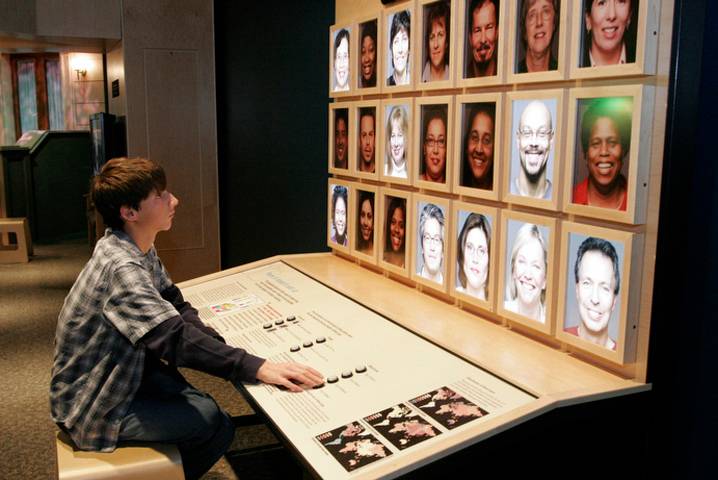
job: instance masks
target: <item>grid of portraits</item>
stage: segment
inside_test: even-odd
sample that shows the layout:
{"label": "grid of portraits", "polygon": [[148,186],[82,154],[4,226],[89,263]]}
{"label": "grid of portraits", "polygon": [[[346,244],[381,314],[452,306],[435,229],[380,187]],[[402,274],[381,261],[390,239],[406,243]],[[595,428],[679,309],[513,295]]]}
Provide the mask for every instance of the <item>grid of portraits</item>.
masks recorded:
{"label": "grid of portraits", "polygon": [[[655,70],[656,38],[648,31],[657,28],[658,1],[465,0],[418,0],[398,3],[346,25],[330,28],[330,97],[341,97],[329,104],[329,161],[328,246],[489,314],[489,318],[553,337],[582,351],[618,364],[631,363],[635,354],[634,325],[640,286],[631,281],[642,262],[643,228],[647,211],[654,87],[646,80]],[[348,90],[344,90],[344,32],[348,32]],[[606,279],[610,278],[621,287],[607,299]],[[637,77],[615,83],[616,77]]]}

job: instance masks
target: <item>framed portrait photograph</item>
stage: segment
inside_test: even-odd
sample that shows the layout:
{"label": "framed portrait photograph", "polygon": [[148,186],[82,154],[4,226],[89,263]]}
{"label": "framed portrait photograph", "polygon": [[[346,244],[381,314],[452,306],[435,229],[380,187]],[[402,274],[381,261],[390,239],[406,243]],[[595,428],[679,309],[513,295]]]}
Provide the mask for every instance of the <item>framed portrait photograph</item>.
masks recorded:
{"label": "framed portrait photograph", "polygon": [[507,14],[506,0],[460,0],[458,7],[458,32],[457,48],[461,50],[458,54],[458,71],[457,86],[464,87],[494,85],[502,84],[504,80],[504,60],[506,56],[505,50],[507,42],[504,37],[507,33],[505,27]]}
{"label": "framed portrait photograph", "polygon": [[353,215],[352,205],[353,195],[353,188],[351,183],[333,178],[328,178],[328,184],[327,235],[327,244],[330,248],[348,253],[350,253],[350,248],[351,230],[350,226]]}
{"label": "framed portrait photograph", "polygon": [[418,194],[414,194],[412,199],[414,212],[413,224],[414,238],[412,253],[412,279],[437,291],[447,292],[449,282],[448,278],[450,253],[449,248],[450,244],[449,237],[451,230],[450,202],[448,199]]}
{"label": "framed portrait photograph", "polygon": [[337,174],[346,175],[350,173],[352,165],[351,158],[354,152],[351,141],[350,134],[352,131],[351,118],[352,104],[349,102],[329,103],[329,116],[328,123],[329,127],[328,162],[328,172]]}
{"label": "framed portrait photograph", "polygon": [[552,331],[554,268],[556,220],[552,218],[507,210],[503,210],[501,215],[502,229],[502,240],[500,254],[499,282],[501,294],[497,303],[497,312],[507,318],[530,328],[550,335]]}
{"label": "framed portrait photograph", "polygon": [[510,83],[518,83],[560,81],[566,78],[566,48],[568,35],[564,30],[570,15],[571,2],[564,0],[511,0],[509,9],[510,29],[508,37],[511,62],[507,69],[507,78]]}
{"label": "framed portrait photograph", "polygon": [[380,140],[380,133],[382,129],[380,102],[378,99],[371,101],[354,102],[353,106],[355,131],[356,142],[354,142],[355,158],[353,173],[356,177],[378,180],[381,167],[381,162],[377,162],[377,158],[382,159],[383,155],[383,148],[376,148],[381,145]]}
{"label": "framed portrait photograph", "polygon": [[357,51],[355,64],[356,78],[356,93],[363,95],[375,94],[380,93],[382,84],[380,76],[380,64],[381,56],[384,51],[382,47],[381,38],[380,34],[382,30],[381,16],[376,15],[364,18],[358,21],[356,28],[357,36]]}
{"label": "framed portrait photograph", "polygon": [[632,285],[632,278],[638,274],[639,257],[642,241],[641,235],[599,227],[569,222],[563,222],[562,229],[560,271],[556,336],[562,341],[618,364],[623,364],[632,361],[635,351],[638,306],[635,301],[638,285]]}
{"label": "framed portrait photograph", "polygon": [[455,114],[454,156],[453,179],[453,192],[466,196],[483,199],[499,200],[499,178],[502,149],[502,144],[500,136],[502,122],[503,94],[499,93],[461,95],[456,97]]}
{"label": "framed portrait photograph", "polygon": [[414,146],[415,150],[418,154],[418,162],[414,172],[414,185],[423,189],[445,192],[451,192],[451,176],[453,161],[452,157],[453,121],[453,96],[438,96],[434,97],[420,97],[415,100],[416,119],[414,137],[415,141]]}
{"label": "framed portrait photograph", "polygon": [[350,242],[352,254],[356,257],[371,264],[376,265],[378,248],[377,221],[378,217],[377,212],[378,202],[377,187],[371,185],[354,183],[353,185],[354,199],[355,204],[353,209],[352,226],[350,230],[354,232]]}
{"label": "framed portrait photograph", "polygon": [[660,0],[581,0],[574,2],[572,24],[574,28],[574,37],[571,48],[570,73],[571,78],[586,78],[609,77],[649,74],[655,73],[660,13]]}
{"label": "framed portrait photograph", "polygon": [[419,68],[420,72],[418,79],[417,88],[424,90],[451,88],[454,84],[456,68],[454,64],[456,47],[455,36],[456,0],[421,0],[417,6],[418,23],[421,27]]}
{"label": "framed portrait photograph", "polygon": [[508,148],[507,166],[504,170],[504,201],[511,203],[557,211],[561,192],[561,181],[563,150],[564,89],[549,90],[510,92],[506,94],[506,144]]}
{"label": "framed portrait photograph", "polygon": [[382,145],[379,151],[381,160],[380,179],[385,182],[404,185],[411,185],[413,168],[412,154],[413,112],[413,98],[398,98],[383,100],[380,105],[382,115],[381,132]]}
{"label": "framed portrait photograph", "polygon": [[409,191],[387,188],[379,188],[379,194],[379,232],[378,242],[379,246],[378,265],[390,272],[408,278],[410,277],[409,269],[410,265],[409,253],[411,248],[412,216],[412,195]]}
{"label": "framed portrait photograph", "polygon": [[385,51],[383,63],[382,92],[388,93],[410,91],[414,89],[416,73],[416,31],[414,6],[414,2],[405,2],[389,8],[384,9],[383,36]]}
{"label": "framed portrait photograph", "polygon": [[567,139],[564,207],[565,212],[631,224],[639,224],[645,222],[650,160],[648,149],[642,149],[640,145],[650,145],[650,132],[640,127],[643,120],[651,121],[654,87],[637,85],[570,89],[567,119]]}
{"label": "framed portrait photograph", "polygon": [[451,280],[450,293],[457,298],[465,302],[493,312],[496,295],[495,283],[498,253],[498,209],[490,207],[463,202],[453,201],[452,206],[452,245]]}
{"label": "framed portrait photograph", "polygon": [[330,48],[329,63],[330,67],[329,82],[329,97],[335,97],[344,96],[352,94],[352,87],[353,83],[352,72],[352,26],[348,25],[343,26],[335,25],[330,28]]}

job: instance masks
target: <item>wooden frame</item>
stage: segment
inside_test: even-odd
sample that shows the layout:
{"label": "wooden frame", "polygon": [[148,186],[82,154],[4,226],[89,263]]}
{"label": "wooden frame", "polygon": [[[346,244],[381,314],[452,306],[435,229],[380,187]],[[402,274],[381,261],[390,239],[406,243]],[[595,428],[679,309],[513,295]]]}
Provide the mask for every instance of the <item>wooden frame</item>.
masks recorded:
{"label": "wooden frame", "polygon": [[[501,231],[497,208],[465,202],[453,201],[451,217],[453,226],[451,238],[451,245],[452,259],[450,271],[451,284],[450,291],[451,295],[462,301],[492,312],[495,310],[496,288],[497,247],[500,243]],[[488,249],[487,260],[487,272],[485,282],[485,300],[470,293],[461,285],[459,261],[459,254],[461,247],[461,233],[471,214],[482,215],[488,221],[489,229],[489,236],[486,240]],[[469,231],[476,228],[486,236],[481,227],[472,227]]]}
{"label": "wooden frame", "polygon": [[[653,109],[654,87],[638,85],[577,88],[570,91],[566,120],[567,128],[567,137],[565,156],[564,199],[564,208],[566,212],[618,222],[630,224],[644,223],[646,216],[649,174],[651,160],[649,149],[651,134],[650,127]],[[574,203],[574,195],[584,195],[576,190],[577,186],[587,180],[576,180],[578,174],[582,175],[581,170],[576,170],[584,167],[579,139],[583,120],[581,110],[587,108],[588,102],[594,102],[599,98],[615,104],[608,106],[615,125],[622,117],[626,120],[630,110],[630,143],[628,154],[623,153],[622,173],[626,179],[625,210],[620,210],[618,203],[614,209]],[[630,102],[621,100],[620,97],[630,98]]]}
{"label": "wooden frame", "polygon": [[[450,193],[452,185],[451,179],[453,167],[452,149],[454,130],[453,126],[454,114],[453,109],[454,105],[453,96],[445,96],[420,97],[415,100],[414,143],[414,156],[417,160],[412,175],[414,185],[424,189]],[[427,174],[426,156],[427,150],[435,158],[440,158],[442,148],[437,145],[436,150],[425,146],[425,129],[424,124],[425,112],[428,108],[444,110],[446,114],[444,155],[444,183],[428,180],[428,174],[422,179],[423,175]]]}
{"label": "wooden frame", "polygon": [[627,63],[601,66],[580,66],[588,63],[586,52],[583,45],[586,40],[586,23],[583,10],[583,2],[574,1],[571,24],[573,28],[570,61],[570,78],[577,79],[642,75],[652,75],[656,71],[658,40],[657,34],[660,16],[660,2],[656,0],[632,0],[632,3],[638,3],[638,12],[634,9],[631,22],[626,30],[628,36],[635,33],[635,60],[631,62],[632,39],[626,43]]}
{"label": "wooden frame", "polygon": [[[409,256],[411,252],[413,225],[412,221],[413,215],[413,210],[412,193],[408,191],[388,188],[379,188],[379,217],[382,228],[379,229],[379,242],[378,265],[388,271],[406,278],[410,277],[409,271],[411,262]],[[388,210],[390,206],[390,198],[404,199],[404,237],[403,241],[404,253],[403,265],[398,265],[392,261],[392,255],[386,252],[387,238],[387,232],[390,233],[391,225],[386,223],[391,221]]]}
{"label": "wooden frame", "polygon": [[[456,54],[456,34],[457,0],[419,0],[417,6],[417,26],[421,26],[421,35],[417,42],[417,53],[420,53],[419,61],[417,61],[417,90],[431,90],[451,88],[454,86],[457,71],[456,64],[457,55]],[[449,9],[448,25],[445,26],[448,34],[448,38],[445,47],[448,51],[448,63],[445,69],[447,73],[446,78],[441,80],[424,80],[424,69],[429,63],[428,41],[427,37],[431,32],[432,25],[427,25],[428,17],[427,12],[438,3],[444,3]]]}
{"label": "wooden frame", "polygon": [[509,27],[508,58],[512,59],[507,68],[507,79],[509,83],[518,83],[541,82],[560,81],[565,79],[567,70],[567,51],[568,39],[572,33],[567,21],[569,17],[572,3],[570,0],[559,0],[559,11],[558,16],[555,20],[558,29],[554,29],[550,48],[552,52],[551,56],[557,63],[557,69],[538,72],[519,72],[520,52],[526,49],[521,38],[522,29],[520,25],[522,5],[530,0],[512,0],[509,5]]}
{"label": "wooden frame", "polygon": [[[354,89],[356,73],[352,67],[353,59],[356,58],[356,44],[353,25],[349,24],[344,25],[338,24],[330,27],[329,40],[329,97],[341,97],[355,94]],[[348,47],[346,64],[347,72],[346,89],[338,90],[337,87],[335,42],[337,38],[345,29],[348,33]]]}
{"label": "wooden frame", "polygon": [[498,27],[498,38],[494,40],[493,46],[495,50],[493,56],[496,61],[496,74],[488,76],[469,76],[467,72],[470,52],[469,34],[471,27],[471,14],[468,10],[472,0],[460,0],[457,12],[456,30],[458,34],[457,47],[457,66],[457,77],[456,84],[460,87],[475,87],[491,85],[503,85],[505,76],[504,76],[506,52],[506,45],[505,36],[507,31],[505,27],[507,14],[506,1],[500,2],[497,21]]}
{"label": "wooden frame", "polygon": [[[503,94],[499,93],[460,95],[456,97],[455,116],[454,154],[455,162],[453,170],[453,192],[468,197],[493,200],[499,200],[499,183],[501,168],[502,149],[503,101]],[[492,165],[484,169],[493,168],[493,173],[485,173],[491,177],[491,189],[485,189],[466,185],[468,180],[464,181],[462,177],[466,168],[465,150],[469,141],[467,131],[470,127],[468,115],[471,111],[465,112],[467,105],[480,104],[488,104],[494,104],[493,133],[493,144],[490,148],[493,152]],[[484,142],[484,135],[479,142]],[[466,179],[470,178],[467,172]]]}
{"label": "wooden frame", "polygon": [[[571,222],[564,222],[562,226],[558,305],[558,313],[556,317],[556,336],[562,341],[580,349],[618,364],[624,364],[634,361],[637,340],[641,258],[643,253],[643,236],[638,234]],[[615,350],[585,340],[567,330],[575,322],[567,323],[568,317],[580,316],[577,297],[578,293],[574,272],[577,246],[588,237],[594,237],[611,242],[617,254],[620,267],[620,288],[617,299],[614,295],[610,315],[612,319],[606,323],[610,338],[612,330],[615,341]],[[591,287],[592,283],[587,283],[595,299],[587,300],[598,309],[609,300]],[[601,276],[598,272],[595,282],[600,282]],[[604,259],[609,260],[604,254],[598,254]],[[617,300],[621,305],[614,305]]]}
{"label": "wooden frame", "polygon": [[[411,275],[413,280],[419,283],[438,291],[446,293],[448,290],[449,279],[448,278],[449,269],[447,265],[447,259],[451,259],[450,242],[447,236],[452,232],[450,202],[448,199],[420,194],[414,194],[412,199],[413,205],[412,227],[413,231],[411,249]],[[440,209],[444,219],[443,232],[439,233],[443,238],[434,240],[434,242],[439,241],[442,247],[439,270],[441,283],[430,279],[422,275],[424,263],[423,254],[423,240],[421,237],[421,226],[420,221],[423,209],[431,203]],[[418,257],[422,255],[421,259]]]}
{"label": "wooden frame", "polygon": [[[384,151],[381,147],[382,143],[381,112],[379,100],[355,102],[353,104],[354,140],[352,144],[355,151],[354,157],[355,161],[353,165],[352,174],[360,178],[375,180],[379,180],[379,172],[384,166],[378,161]],[[373,137],[370,136],[368,130],[366,136],[362,137],[362,126],[361,122],[363,109],[374,109],[374,126]],[[363,164],[363,150],[365,146],[367,149],[373,140],[374,172],[368,172],[360,171]]]}
{"label": "wooden frame", "polygon": [[[353,233],[350,239],[350,244],[352,253],[355,257],[371,264],[376,265],[377,261],[377,252],[378,250],[376,228],[377,223],[378,187],[366,184],[354,183],[352,186],[354,190],[354,214],[351,220],[353,227]],[[362,191],[368,193],[373,200],[373,208],[371,214],[372,230],[371,234],[372,238],[372,247],[370,252],[363,251],[359,246],[360,238],[363,238],[362,229],[362,219],[363,213],[362,211],[363,205]]]}
{"label": "wooden frame", "polygon": [[[335,250],[341,251],[345,253],[350,253],[350,244],[353,233],[351,228],[351,221],[354,217],[353,205],[354,206],[353,196],[354,183],[345,181],[329,177],[328,182],[327,221],[327,246]],[[334,188],[338,186],[347,188],[347,197],[345,217],[345,235],[346,239],[344,245],[338,243],[333,234],[334,227],[333,226],[334,220],[333,215],[334,211],[332,199]]]}
{"label": "wooden frame", "polygon": [[[506,150],[503,163],[503,200],[510,203],[556,211],[559,207],[559,202],[562,197],[562,173],[564,153],[564,126],[565,122],[564,107],[564,89],[559,89],[547,90],[510,92],[506,94],[506,120],[504,126]],[[518,132],[518,127],[523,110],[534,100],[540,101],[550,113],[553,136],[547,141],[549,151],[545,166],[546,178],[550,186],[547,192],[550,198],[537,198],[527,195],[522,195],[518,182],[522,168],[520,157],[520,142]],[[542,148],[542,142],[537,136],[533,135],[526,148]]]}
{"label": "wooden frame", "polygon": [[[384,93],[389,93],[413,91],[416,83],[416,76],[417,72],[416,61],[416,47],[417,43],[416,38],[416,27],[415,4],[413,0],[408,2],[403,2],[392,7],[384,9],[383,26],[382,38],[385,46],[384,57],[381,62],[383,66],[381,78],[382,84],[381,91]],[[410,33],[408,40],[408,55],[406,71],[409,76],[408,82],[398,85],[388,85],[389,77],[393,76],[392,41],[390,37],[392,25],[393,17],[398,14],[405,11],[409,13]]]}
{"label": "wooden frame", "polygon": [[[553,326],[552,317],[554,310],[553,306],[555,277],[554,267],[556,246],[557,221],[553,218],[519,212],[504,210],[501,214],[501,229],[502,235],[500,247],[499,268],[500,295],[497,301],[497,313],[513,321],[546,334],[551,334]],[[536,240],[525,225],[533,225],[537,226],[543,240],[546,269],[544,273],[544,294],[543,321],[538,318],[532,318],[518,313],[518,297],[522,293],[517,291],[517,298],[513,299],[511,294],[506,292],[508,285],[512,280],[512,252],[517,242],[522,240],[527,241]],[[528,266],[527,270],[518,271],[518,275],[526,280],[522,282],[527,284],[527,295],[535,294],[536,284],[541,282],[539,274],[532,269],[532,258],[527,257],[526,262]],[[519,235],[527,236],[519,239]],[[525,243],[519,249],[529,244]]]}
{"label": "wooden frame", "polygon": [[[329,103],[328,122],[329,129],[328,136],[328,172],[341,175],[349,175],[352,170],[353,164],[353,157],[355,150],[352,146],[356,144],[352,140],[352,134],[355,130],[352,126],[353,114],[352,116],[353,104],[349,102]],[[337,145],[335,142],[337,117],[337,110],[346,110],[346,126],[347,130],[345,140],[346,160],[347,164],[346,168],[339,168],[335,166],[336,162],[336,153]]]}
{"label": "wooden frame", "polygon": [[[381,151],[382,149],[380,172],[379,176],[381,181],[394,184],[407,185],[411,185],[414,165],[413,143],[412,139],[414,116],[413,106],[414,102],[414,98],[402,98],[400,99],[386,99],[381,102],[382,121],[380,138],[382,142]],[[391,135],[388,129],[389,125],[389,117],[393,112],[395,107],[399,107],[407,118],[407,128],[404,137],[404,146],[405,168],[406,176],[397,176],[388,173],[388,167],[391,161],[390,154]]]}
{"label": "wooden frame", "polygon": [[[380,93],[383,82],[382,76],[381,64],[383,64],[383,58],[384,50],[382,41],[383,29],[383,18],[380,12],[372,15],[360,18],[356,24],[356,44],[355,67],[356,71],[355,80],[355,94],[364,95],[370,95]],[[362,64],[363,34],[365,26],[373,22],[377,25],[374,40],[374,66],[375,86],[362,87]]]}

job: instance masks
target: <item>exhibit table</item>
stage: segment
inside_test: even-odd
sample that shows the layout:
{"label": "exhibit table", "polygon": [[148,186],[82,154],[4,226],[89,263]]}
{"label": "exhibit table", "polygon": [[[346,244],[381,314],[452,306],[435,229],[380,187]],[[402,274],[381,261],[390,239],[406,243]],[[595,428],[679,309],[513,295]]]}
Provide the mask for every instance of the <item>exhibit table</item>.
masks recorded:
{"label": "exhibit table", "polygon": [[202,319],[221,333],[227,342],[274,361],[295,361],[310,365],[326,375],[324,386],[292,394],[274,386],[245,384],[238,387],[269,419],[314,476],[325,478],[393,478],[546,412],[562,406],[648,390],[651,386],[612,374],[550,346],[541,343],[335,255],[326,253],[274,257],[179,284],[186,298],[199,310]]}

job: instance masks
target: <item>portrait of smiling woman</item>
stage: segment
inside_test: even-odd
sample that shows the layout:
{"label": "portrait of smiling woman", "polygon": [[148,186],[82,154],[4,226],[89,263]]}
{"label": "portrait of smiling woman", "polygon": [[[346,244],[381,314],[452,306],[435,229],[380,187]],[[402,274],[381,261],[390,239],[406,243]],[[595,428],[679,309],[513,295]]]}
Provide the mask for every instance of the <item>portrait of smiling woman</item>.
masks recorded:
{"label": "portrait of smiling woman", "polygon": [[361,190],[358,192],[357,211],[356,248],[363,253],[372,254],[374,247],[374,195],[375,193]]}
{"label": "portrait of smiling woman", "polygon": [[557,70],[558,66],[556,57],[558,50],[560,8],[561,0],[522,0],[519,21],[517,48],[517,57],[516,73],[531,73]]}
{"label": "portrait of smiling woman", "polygon": [[583,6],[582,55],[580,63],[580,67],[595,67],[635,63],[637,31],[635,17],[639,7],[639,0],[583,0]]}
{"label": "portrait of smiling woman", "polygon": [[450,68],[449,64],[450,54],[450,4],[443,0],[423,6],[425,19],[424,30],[424,64],[421,81],[428,82],[445,80],[449,80]]}
{"label": "portrait of smiling woman", "polygon": [[343,28],[337,32],[334,42],[334,86],[333,90],[336,92],[344,92],[349,90],[350,74],[350,35],[347,29]]}
{"label": "portrait of smiling woman", "polygon": [[490,221],[486,216],[475,213],[469,213],[459,233],[457,243],[457,276],[458,284],[455,291],[472,296],[485,301],[488,295],[488,282],[490,265],[491,231]]}
{"label": "portrait of smiling woman", "polygon": [[406,228],[407,215],[406,214],[406,199],[394,196],[385,198],[388,200],[388,207],[386,211],[386,218],[384,230],[385,245],[384,246],[383,260],[398,267],[403,268],[405,264],[405,250]]}
{"label": "portrait of smiling woman", "polygon": [[367,88],[376,87],[377,57],[377,19],[360,24],[359,28],[360,32],[359,45],[360,49],[359,56],[359,88]]}
{"label": "portrait of smiling woman", "polygon": [[[548,264],[547,241],[547,233],[541,231],[544,227],[529,223],[523,223],[516,233],[510,253],[507,259],[507,272],[504,308],[509,311],[539,322],[543,324],[546,320],[546,285]],[[509,230],[518,223],[510,220],[509,225]]]}
{"label": "portrait of smiling woman", "polygon": [[385,82],[387,86],[409,85],[411,80],[410,74],[411,64],[410,39],[411,26],[410,13],[407,9],[397,13],[392,16],[389,34],[389,41],[388,48],[390,53],[391,63],[391,73]]}

